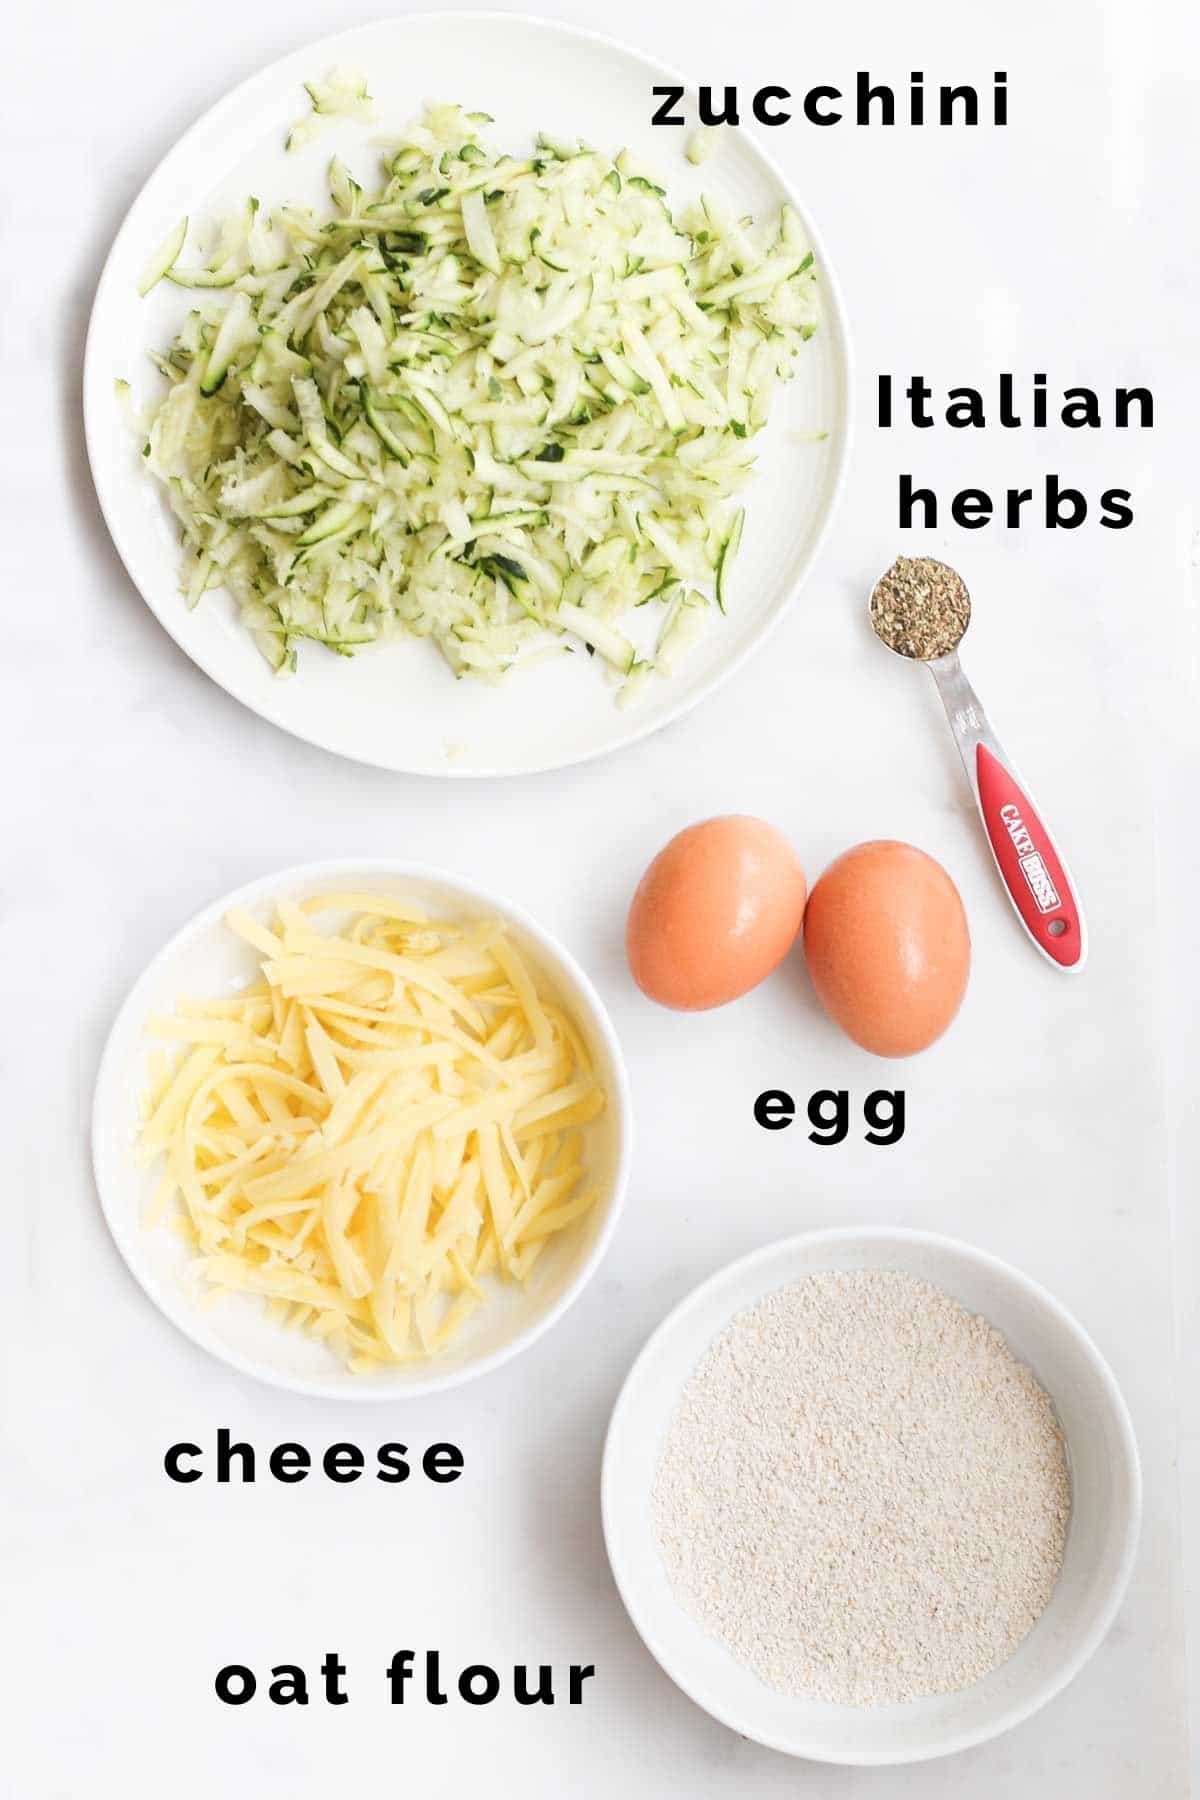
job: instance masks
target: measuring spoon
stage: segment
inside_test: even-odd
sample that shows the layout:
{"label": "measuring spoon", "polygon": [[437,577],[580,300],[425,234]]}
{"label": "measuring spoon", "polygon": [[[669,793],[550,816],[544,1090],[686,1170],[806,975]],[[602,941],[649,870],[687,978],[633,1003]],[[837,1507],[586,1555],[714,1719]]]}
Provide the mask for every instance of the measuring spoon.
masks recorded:
{"label": "measuring spoon", "polygon": [[981,704],[961,666],[957,649],[970,621],[969,595],[966,613],[952,647],[944,654],[922,659],[888,644],[872,611],[872,627],[886,648],[908,660],[923,660],[936,685],[973,792],[997,869],[1023,926],[1036,948],[1056,967],[1066,973],[1081,972],[1087,957],[1086,923],[1067,868],[1026,787],[993,733]]}

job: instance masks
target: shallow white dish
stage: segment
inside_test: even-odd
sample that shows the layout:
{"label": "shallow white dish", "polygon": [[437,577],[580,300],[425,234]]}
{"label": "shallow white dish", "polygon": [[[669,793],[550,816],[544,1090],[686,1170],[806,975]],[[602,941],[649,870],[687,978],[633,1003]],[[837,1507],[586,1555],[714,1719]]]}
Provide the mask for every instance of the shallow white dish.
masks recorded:
{"label": "shallow white dish", "polygon": [[[607,1013],[586,975],[565,949],[523,911],[471,883],[419,865],[365,858],[310,864],[267,875],[203,909],[158,952],[123,1002],[102,1057],[94,1099],[92,1129],[93,1164],[102,1207],[121,1256],[156,1307],[195,1343],[244,1373],[298,1392],[357,1400],[393,1400],[455,1386],[497,1367],[532,1343],[564,1313],[594,1274],[612,1237],[624,1197],[631,1151],[631,1105],[623,1058]],[[142,1209],[155,1189],[156,1172],[137,1168],[133,1159],[140,1097],[148,1083],[148,1059],[156,1044],[143,1034],[148,1016],[173,1010],[180,997],[230,992],[257,976],[256,956],[223,925],[224,914],[235,905],[263,912],[271,901],[351,889],[420,901],[434,916],[499,918],[508,924],[519,947],[569,1010],[585,1039],[608,1097],[606,1111],[587,1130],[588,1169],[601,1194],[597,1204],[542,1255],[526,1288],[499,1285],[446,1354],[428,1362],[370,1375],[352,1375],[321,1343],[271,1323],[258,1297],[233,1294],[202,1308],[187,1277],[193,1254],[167,1227],[143,1228]]]}
{"label": "shallow white dish", "polygon": [[[1045,1704],[1076,1675],[1107,1633],[1125,1591],[1136,1549],[1141,1511],[1141,1472],[1129,1415],[1111,1373],[1086,1333],[1047,1292],[1013,1268],[966,1244],[930,1234],[886,1229],[847,1229],[813,1233],[773,1244],[724,1268],[686,1298],[655,1331],[630,1372],[614,1410],[605,1451],[602,1482],[604,1531],[615,1580],[635,1626],[667,1674],[700,1706],[739,1733],[787,1754],[833,1763],[880,1765],[920,1761],[965,1749],[1006,1731]],[[899,1706],[860,1709],[792,1698],[767,1688],[685,1613],[671,1592],[652,1531],[650,1493],[665,1433],[682,1387],[703,1353],[734,1315],[774,1290],[816,1269],[900,1269],[935,1284],[999,1329],[1014,1352],[1028,1363],[1053,1400],[1068,1441],[1074,1505],[1062,1571],[1049,1606],[1012,1658],[970,1689]]]}
{"label": "shallow white dish", "polygon": [[[849,350],[836,281],[811,221],[769,157],[747,136],[732,131],[701,173],[683,158],[686,131],[651,127],[654,88],[671,73],[607,40],[538,20],[492,13],[418,14],[373,24],[309,46],[274,64],[227,95],[184,135],[148,180],[116,238],[98,287],[87,343],[83,404],[88,452],[102,511],[130,577],[168,633],[211,678],[256,712],[298,737],[359,760],[406,772],[448,775],[518,774],[567,765],[628,744],[681,715],[731,673],[767,632],[804,579],[834,509],[849,449]],[[184,213],[194,230],[255,193],[265,207],[291,197],[326,209],[324,172],[333,152],[373,180],[379,156],[371,137],[416,115],[429,99],[456,99],[494,114],[491,141],[513,149],[542,129],[568,131],[614,151],[624,144],[664,174],[673,203],[708,188],[741,212],[770,212],[789,199],[806,225],[822,274],[824,323],[805,351],[798,379],[780,391],[748,498],[747,526],[733,582],[730,610],[672,679],[657,681],[637,708],[623,713],[589,658],[559,658],[494,687],[455,681],[431,644],[399,641],[349,661],[304,645],[297,677],[280,681],[263,662],[223,591],[211,593],[189,614],[178,591],[178,535],[158,485],[144,475],[137,443],[115,404],[114,377],[125,376],[145,399],[159,382],[144,353],[169,341],[194,299],[164,282],[144,301],[135,290],[147,257]],[[379,124],[334,123],[304,151],[285,156],[284,133],[308,106],[301,84],[340,64],[368,72]],[[795,442],[796,433],[828,432],[824,443]]]}

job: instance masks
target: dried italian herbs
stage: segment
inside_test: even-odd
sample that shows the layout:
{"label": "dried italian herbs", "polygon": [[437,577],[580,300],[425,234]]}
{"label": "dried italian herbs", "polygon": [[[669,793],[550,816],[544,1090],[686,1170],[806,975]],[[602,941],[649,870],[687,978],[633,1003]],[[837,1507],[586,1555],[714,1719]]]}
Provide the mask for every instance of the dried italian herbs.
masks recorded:
{"label": "dried italian herbs", "polygon": [[906,657],[926,661],[946,655],[956,648],[970,620],[970,598],[964,582],[954,569],[936,559],[900,557],[877,582],[871,596],[871,618],[874,631],[889,648]]}

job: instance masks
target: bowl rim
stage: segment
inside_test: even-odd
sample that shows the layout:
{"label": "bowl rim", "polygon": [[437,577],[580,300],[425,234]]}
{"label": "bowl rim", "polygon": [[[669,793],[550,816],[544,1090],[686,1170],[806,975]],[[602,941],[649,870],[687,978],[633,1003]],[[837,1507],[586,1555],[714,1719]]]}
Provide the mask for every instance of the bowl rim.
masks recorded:
{"label": "bowl rim", "polygon": [[[1086,1665],[1108,1633],[1125,1596],[1138,1549],[1142,1512],[1143,1486],[1140,1458],[1129,1410],[1112,1371],[1089,1333],[1050,1291],[1009,1262],[960,1238],[918,1229],[884,1226],[848,1226],[820,1229],[774,1240],[722,1266],[682,1297],[647,1338],[624,1379],[608,1425],[601,1468],[601,1510],[604,1539],[614,1583],[636,1631],[664,1672],[693,1702],[730,1729],[773,1750],[818,1763],[870,1767],[898,1766],[937,1759],[991,1741],[1031,1717],[1062,1691]],[[799,1253],[839,1245],[894,1245],[901,1250],[925,1249],[946,1253],[1013,1283],[1070,1338],[1096,1377],[1121,1446],[1130,1493],[1119,1562],[1104,1602],[1089,1630],[1031,1696],[1006,1707],[992,1721],[948,1735],[945,1740],[898,1750],[833,1751],[803,1746],[750,1728],[729,1709],[700,1698],[624,1579],[615,1545],[623,1534],[616,1525],[619,1438],[625,1428],[637,1378],[658,1345],[727,1284],[758,1268]]]}
{"label": "bowl rim", "polygon": [[510,12],[491,6],[422,7],[412,12],[383,14],[297,44],[257,66],[193,118],[155,162],[122,217],[97,278],[85,334],[81,392],[84,444],[96,499],[116,554],[134,591],[185,657],[242,706],[289,736],[358,765],[445,781],[520,779],[580,766],[627,750],[676,723],[714,697],[761,650],[812,579],[846,495],[855,442],[856,355],[844,290],[822,231],[761,133],[741,124],[736,128],[798,214],[820,267],[823,289],[829,300],[829,327],[837,347],[835,383],[842,420],[825,502],[797,576],[776,608],[738,651],[731,654],[690,697],[678,697],[661,716],[629,728],[617,741],[587,747],[562,758],[550,752],[518,768],[440,764],[416,767],[336,742],[315,717],[299,724],[279,716],[252,660],[236,676],[219,672],[205,646],[183,640],[184,618],[166,597],[143,587],[134,571],[138,560],[114,502],[103,451],[106,428],[100,421],[101,396],[111,389],[112,371],[99,367],[99,320],[126,241],[141,227],[141,213],[152,201],[163,170],[241,101],[251,88],[284,65],[305,58],[335,62],[353,52],[355,41],[372,33],[398,27],[496,25],[530,28],[623,56],[655,77],[669,77],[694,96],[700,82],[622,37],[522,8]]}
{"label": "bowl rim", "polygon": [[[522,907],[490,889],[438,866],[367,854],[288,865],[246,882],[196,911],[153,954],[131,985],[115,1013],[98,1063],[90,1119],[90,1143],[93,1180],[107,1226],[123,1262],[155,1309],[197,1346],[240,1373],[282,1389],[312,1397],[363,1403],[413,1400],[461,1386],[495,1370],[532,1345],[565,1315],[595,1274],[615,1234],[625,1203],[633,1151],[633,1106],[627,1066],[611,1017],[589,976],[569,950]],[[603,1044],[612,1068],[614,1092],[608,1097],[615,1124],[615,1165],[602,1222],[581,1265],[550,1307],[499,1349],[453,1368],[406,1377],[403,1384],[358,1386],[323,1378],[292,1375],[231,1348],[206,1330],[203,1311],[155,1285],[136,1248],[144,1229],[125,1203],[129,1190],[108,1165],[103,1145],[120,1113],[123,1091],[123,1045],[129,1030],[149,1015],[148,991],[186,941],[209,930],[233,906],[251,906],[283,887],[321,886],[353,872],[362,879],[368,869],[398,881],[427,882],[490,911],[519,928],[552,963],[557,963],[575,983],[590,1028]]]}

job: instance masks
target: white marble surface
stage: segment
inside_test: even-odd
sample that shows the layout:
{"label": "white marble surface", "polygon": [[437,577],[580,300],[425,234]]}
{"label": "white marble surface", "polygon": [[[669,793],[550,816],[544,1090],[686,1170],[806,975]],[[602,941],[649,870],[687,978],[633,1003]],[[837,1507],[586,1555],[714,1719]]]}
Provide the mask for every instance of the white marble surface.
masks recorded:
{"label": "white marble surface", "polygon": [[[12,1800],[304,1795],[413,1780],[425,1795],[780,1795],[1181,1800],[1188,1792],[1186,1621],[1197,1627],[1195,1534],[1187,1587],[1180,1540],[1179,1459],[1192,1520],[1200,1493],[1194,1127],[1196,683],[1189,557],[1194,510],[1195,32],[1183,5],[969,8],[933,0],[806,11],[757,0],[719,18],[671,0],[654,10],[615,0],[601,19],[571,0],[547,10],[615,33],[709,81],[809,83],[853,73],[979,81],[1008,68],[1013,124],[1003,133],[783,129],[771,141],[824,228],[847,294],[860,371],[857,453],[843,510],[816,574],[766,653],[691,719],[613,761],[526,782],[446,788],[358,769],[286,739],[223,697],[178,654],[130,588],[109,547],[90,492],[76,407],[82,335],[103,250],[139,183],[185,122],[262,61],[356,18],[307,0],[288,8],[17,3],[5,114],[6,297],[0,316],[11,411],[0,454],[9,523],[0,548],[8,619],[0,698],[10,748],[3,948],[7,962],[8,1252],[1,1262],[5,1729],[0,1788]],[[353,1415],[256,1386],[211,1363],[152,1313],[111,1249],[91,1185],[85,1123],[98,1050],[120,996],[151,950],[204,901],[276,865],[359,851],[409,855],[469,872],[526,904],[573,946],[597,979],[625,1041],[640,1103],[640,1152],[625,1225],[594,1288],[544,1344],[483,1384],[438,1400]],[[1002,1253],[1048,1284],[1097,1336],[1127,1392],[1143,1450],[1147,1489],[1143,1551],[1121,1620],[1094,1662],[1050,1709],[1004,1740],[938,1766],[876,1773],[798,1767],[727,1734],[672,1688],[634,1637],[610,1583],[599,1534],[596,1477],[604,1423],[624,1370],[650,1327],[700,1277],[740,1251],[802,1227],[872,1219],[949,1230]],[[678,824],[723,809],[757,811],[792,832],[812,873],[841,848],[871,834],[908,837],[944,859],[964,891],[977,944],[973,988],[952,1037],[902,1072],[911,1122],[900,1147],[825,1149],[753,1126],[749,1106],[761,1086],[873,1088],[888,1076],[826,1027],[799,977],[785,975],[732,1011],[688,1020],[653,1011],[630,987],[619,948],[623,905],[645,859]],[[907,544],[960,561],[978,598],[968,666],[1068,848],[1091,914],[1093,964],[1078,984],[1046,971],[1021,941],[990,873],[931,689],[872,650],[857,610],[868,581],[898,549],[893,494],[901,467],[939,487],[1029,485],[1052,467],[1080,488],[1131,487],[1139,520],[1130,531],[914,533]],[[1000,369],[1047,371],[1052,383],[1151,383],[1159,413],[1151,433],[876,433],[870,400],[878,370],[982,385]],[[467,1475],[454,1489],[170,1486],[159,1463],[172,1440],[208,1441],[221,1423],[258,1444],[454,1440],[465,1450]],[[597,1664],[585,1707],[387,1708],[382,1665],[403,1644],[470,1661]],[[349,1663],[349,1707],[222,1709],[210,1689],[220,1663],[316,1662],[330,1650]]]}

